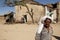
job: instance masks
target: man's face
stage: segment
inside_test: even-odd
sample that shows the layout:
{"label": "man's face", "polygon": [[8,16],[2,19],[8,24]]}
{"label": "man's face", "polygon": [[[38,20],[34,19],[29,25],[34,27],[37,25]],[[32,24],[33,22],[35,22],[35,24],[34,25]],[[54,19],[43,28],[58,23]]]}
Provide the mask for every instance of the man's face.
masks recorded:
{"label": "man's face", "polygon": [[51,20],[50,19],[46,19],[44,23],[44,25],[49,26],[50,26]]}

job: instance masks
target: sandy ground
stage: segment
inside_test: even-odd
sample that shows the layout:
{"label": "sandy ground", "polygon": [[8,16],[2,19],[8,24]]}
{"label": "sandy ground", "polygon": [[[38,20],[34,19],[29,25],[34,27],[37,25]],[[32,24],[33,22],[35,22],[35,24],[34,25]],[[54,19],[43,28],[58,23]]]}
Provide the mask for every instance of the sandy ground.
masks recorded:
{"label": "sandy ground", "polygon": [[[37,24],[9,24],[9,25],[8,24],[0,24],[0,40],[35,40],[35,34],[38,26]],[[55,36],[56,38],[53,37],[53,40],[57,40],[57,39],[60,40],[60,23],[57,23],[57,24],[52,24],[54,31],[53,35]],[[58,38],[56,39],[56,38]]]}

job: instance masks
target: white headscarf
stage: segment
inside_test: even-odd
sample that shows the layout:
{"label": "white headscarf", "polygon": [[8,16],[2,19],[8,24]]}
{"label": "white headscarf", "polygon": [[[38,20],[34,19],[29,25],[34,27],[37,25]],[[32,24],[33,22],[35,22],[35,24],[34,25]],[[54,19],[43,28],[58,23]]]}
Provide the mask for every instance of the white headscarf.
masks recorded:
{"label": "white headscarf", "polygon": [[40,34],[44,26],[43,27],[44,23],[44,19],[45,21],[47,17],[48,18],[52,20],[50,16],[45,16],[41,18],[39,22],[39,26],[37,30],[37,33]]}

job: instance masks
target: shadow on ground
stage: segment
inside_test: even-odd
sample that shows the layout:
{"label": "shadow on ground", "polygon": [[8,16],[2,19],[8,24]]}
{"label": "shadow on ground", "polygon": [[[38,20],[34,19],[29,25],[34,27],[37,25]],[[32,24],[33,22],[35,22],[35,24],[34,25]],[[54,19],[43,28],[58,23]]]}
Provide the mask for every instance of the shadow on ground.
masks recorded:
{"label": "shadow on ground", "polygon": [[60,40],[60,37],[58,36],[53,35],[53,37],[57,39],[58,40]]}

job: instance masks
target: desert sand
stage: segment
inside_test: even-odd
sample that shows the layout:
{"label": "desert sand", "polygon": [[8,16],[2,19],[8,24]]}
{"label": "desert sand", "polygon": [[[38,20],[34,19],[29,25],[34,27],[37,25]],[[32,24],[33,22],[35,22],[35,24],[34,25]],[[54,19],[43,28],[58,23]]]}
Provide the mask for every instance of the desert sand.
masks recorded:
{"label": "desert sand", "polygon": [[[35,40],[35,34],[38,26],[37,24],[0,24],[0,40]],[[60,23],[52,24],[53,30],[54,30],[53,35],[56,36],[56,38],[53,37],[53,40],[56,40],[59,39],[60,40]],[[58,38],[56,39],[56,38]]]}

